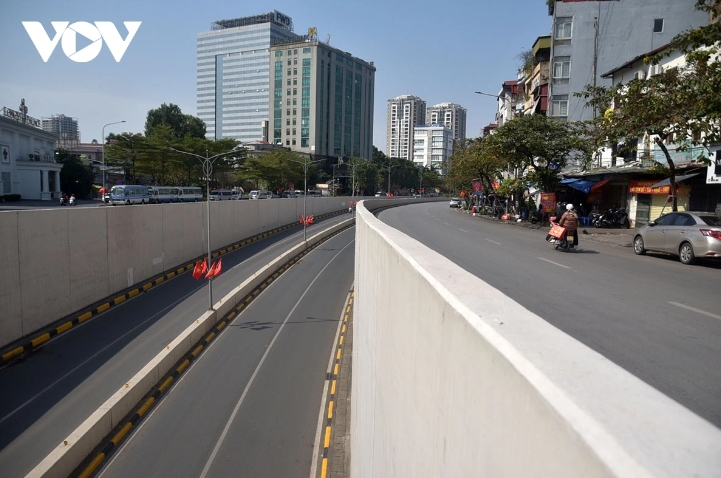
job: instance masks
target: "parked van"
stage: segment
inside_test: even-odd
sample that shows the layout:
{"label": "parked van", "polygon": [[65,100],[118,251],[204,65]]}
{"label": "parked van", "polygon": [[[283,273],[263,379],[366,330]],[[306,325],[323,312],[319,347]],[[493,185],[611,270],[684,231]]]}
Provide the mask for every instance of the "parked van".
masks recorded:
{"label": "parked van", "polygon": [[178,188],[174,187],[155,186],[153,187],[148,187],[148,192],[150,196],[149,202],[158,204],[159,203],[163,203],[178,202]]}
{"label": "parked van", "polygon": [[149,195],[147,186],[135,185],[119,185],[111,187],[109,201],[113,206],[120,204],[124,204],[128,205],[133,204],[142,204],[149,203],[150,196]]}
{"label": "parked van", "polygon": [[219,189],[210,191],[210,201],[230,200],[235,198],[233,192],[227,189]]}
{"label": "parked van", "polygon": [[201,187],[190,187],[184,186],[178,188],[178,200],[181,202],[200,202],[203,198],[203,193]]}
{"label": "parked van", "polygon": [[254,190],[249,193],[249,199],[271,199],[272,197],[272,193],[268,191],[264,190]]}

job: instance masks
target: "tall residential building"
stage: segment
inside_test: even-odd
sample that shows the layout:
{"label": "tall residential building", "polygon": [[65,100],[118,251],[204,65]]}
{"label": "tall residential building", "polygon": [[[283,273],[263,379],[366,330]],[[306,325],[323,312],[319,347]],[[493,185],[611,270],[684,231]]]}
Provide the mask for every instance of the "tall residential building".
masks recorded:
{"label": "tall residential building", "polygon": [[426,124],[437,125],[442,124],[448,127],[453,133],[453,141],[463,141],[466,137],[466,122],[467,110],[460,105],[447,102],[435,105],[427,108],[426,119]]}
{"label": "tall residential building", "polygon": [[425,167],[433,167],[444,173],[441,169],[444,161],[451,157],[453,153],[454,135],[452,130],[447,126],[443,124],[434,124],[432,125],[415,125],[414,130],[413,161],[415,165],[421,165]]}
{"label": "tall residential building", "polygon": [[392,99],[388,100],[387,121],[387,138],[386,153],[388,157],[401,158],[409,160],[413,160],[413,138],[415,125],[421,125],[425,124],[426,112],[426,102],[420,98],[412,95],[403,95]]}
{"label": "tall residential building", "polygon": [[694,2],[673,0],[625,0],[621,2],[605,0],[554,0],[549,2],[549,15],[553,17],[552,28],[550,83],[548,115],[557,119],[572,121],[592,119],[595,111],[585,106],[585,99],[573,96],[577,92],[581,92],[586,85],[611,86],[610,80],[600,76],[606,72],[642,54],[656,49],[668,43],[676,35],[685,30],[708,24],[708,14],[694,9]]}
{"label": "tall residential building", "polygon": [[197,34],[197,116],[206,123],[208,139],[234,138],[246,142],[263,139],[263,121],[267,121],[269,116],[270,61],[269,50],[272,43],[302,38],[293,32],[293,23],[291,18],[276,11],[266,14],[213,22],[210,31]]}
{"label": "tall residential building", "polygon": [[270,47],[270,53],[273,78],[270,88],[270,142],[288,147],[293,151],[331,157],[358,157],[371,160],[373,152],[373,116],[375,81],[375,68],[373,62],[367,62],[317,40],[312,27],[302,41],[279,42]]}
{"label": "tall residential building", "polygon": [[60,148],[71,148],[77,146],[80,141],[80,136],[77,118],[68,117],[62,114],[58,114],[42,118],[42,130],[56,135],[58,138],[56,146]]}

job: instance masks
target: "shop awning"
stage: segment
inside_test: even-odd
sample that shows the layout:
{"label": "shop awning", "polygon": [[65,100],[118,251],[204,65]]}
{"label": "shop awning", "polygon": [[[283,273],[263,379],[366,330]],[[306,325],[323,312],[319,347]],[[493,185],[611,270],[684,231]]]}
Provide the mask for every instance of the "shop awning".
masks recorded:
{"label": "shop awning", "polygon": [[605,179],[598,182],[597,182],[591,186],[590,191],[594,191],[599,189],[603,187],[604,185],[610,181],[610,179]]}
{"label": "shop awning", "polygon": [[570,178],[569,179],[565,179],[560,182],[563,184],[587,194],[590,192],[591,188],[596,182],[586,180]]}
{"label": "shop awning", "polygon": [[[690,174],[677,176],[675,178],[675,183],[679,183],[692,177],[696,176],[701,173],[694,173]],[[653,188],[657,188],[670,185],[670,178],[666,178],[666,179],[652,185],[651,187]]]}

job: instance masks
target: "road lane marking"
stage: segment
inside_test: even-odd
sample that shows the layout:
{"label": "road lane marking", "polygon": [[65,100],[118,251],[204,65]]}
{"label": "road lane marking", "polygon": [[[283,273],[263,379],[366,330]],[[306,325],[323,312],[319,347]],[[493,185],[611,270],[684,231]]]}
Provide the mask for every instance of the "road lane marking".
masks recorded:
{"label": "road lane marking", "polygon": [[469,231],[459,228],[460,231],[468,233]]}
{"label": "road lane marking", "polygon": [[689,306],[676,302],[669,302],[669,304],[692,311],[704,315],[721,320],[721,316],[719,315],[708,312]]}
{"label": "road lane marking", "polygon": [[79,369],[117,343],[141,327],[152,321],[160,315],[173,308],[186,299],[198,291],[197,289],[188,293],[167,306],[158,312],[137,325],[102,348],[54,381],[6,415],[0,418],[0,423],[6,420],[31,403],[55,386],[70,376]]}
{"label": "road lane marking", "polygon": [[325,271],[342,252],[356,241],[352,240],[332,257],[311,282],[305,290],[282,323],[265,351],[253,373],[245,387],[228,420],[218,440],[201,473],[199,478],[205,478],[208,474],[211,467],[235,419],[235,418],[263,364],[272,349],[274,344],[290,318],[313,286]]}
{"label": "road lane marking", "polygon": [[445,222],[442,224],[449,226],[450,226],[450,224],[446,222]]}
{"label": "road lane marking", "polygon": [[541,257],[537,257],[537,258],[547,262],[555,265],[561,267],[568,269],[571,269],[571,267],[555,262]]}
{"label": "road lane marking", "polygon": [[484,239],[487,241],[498,245],[501,245],[501,243],[488,239]]}

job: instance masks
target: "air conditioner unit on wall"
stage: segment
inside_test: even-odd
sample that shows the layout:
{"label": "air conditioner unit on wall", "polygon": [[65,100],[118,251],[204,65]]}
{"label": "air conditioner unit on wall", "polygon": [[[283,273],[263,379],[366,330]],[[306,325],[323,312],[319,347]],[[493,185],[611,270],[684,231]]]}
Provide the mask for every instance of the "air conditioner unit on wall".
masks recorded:
{"label": "air conditioner unit on wall", "polygon": [[645,79],[646,75],[645,71],[643,70],[638,70],[634,75],[634,79],[642,80]]}

